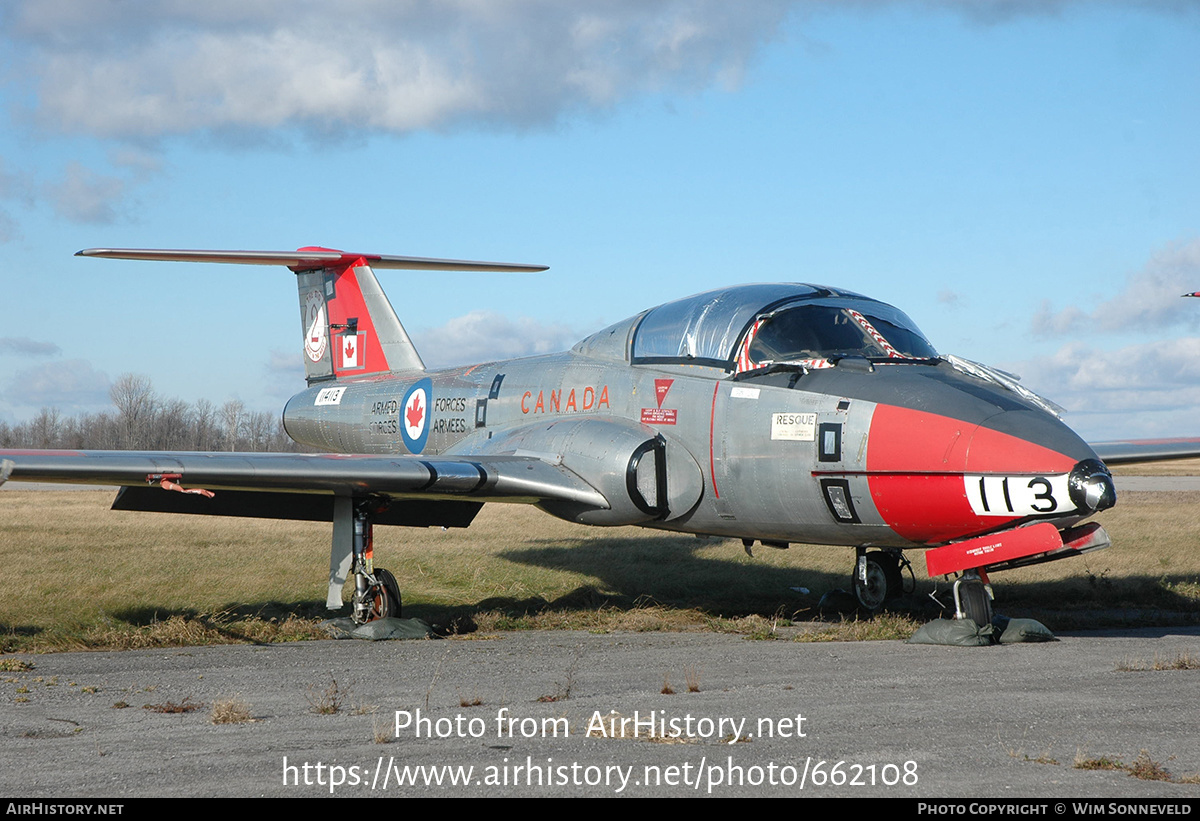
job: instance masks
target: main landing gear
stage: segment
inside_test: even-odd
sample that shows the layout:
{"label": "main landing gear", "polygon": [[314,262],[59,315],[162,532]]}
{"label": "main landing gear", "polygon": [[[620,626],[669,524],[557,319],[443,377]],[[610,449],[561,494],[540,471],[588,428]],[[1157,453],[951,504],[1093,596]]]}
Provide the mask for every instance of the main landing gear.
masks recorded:
{"label": "main landing gear", "polygon": [[368,497],[355,499],[347,496],[334,497],[332,544],[331,548],[329,584],[326,605],[329,610],[339,610],[343,607],[342,594],[343,585],[350,574],[354,576],[355,591],[352,598],[351,618],[359,624],[387,617],[399,617],[401,613],[401,596],[394,575],[385,569],[375,567],[373,561],[373,529],[372,516],[383,511],[388,500]]}
{"label": "main landing gear", "polygon": [[856,551],[856,563],[852,578],[852,586],[855,597],[862,608],[873,612],[883,607],[885,603],[901,596],[904,592],[902,569],[908,568],[911,576],[911,564],[899,549],[869,550],[865,547],[858,547]]}
{"label": "main landing gear", "polygon": [[399,617],[401,613],[401,597],[395,577],[389,570],[373,567],[373,527],[368,510],[361,508],[355,512],[354,531],[353,563],[351,568],[355,578],[355,591],[352,601],[352,619],[359,624],[389,617]]}

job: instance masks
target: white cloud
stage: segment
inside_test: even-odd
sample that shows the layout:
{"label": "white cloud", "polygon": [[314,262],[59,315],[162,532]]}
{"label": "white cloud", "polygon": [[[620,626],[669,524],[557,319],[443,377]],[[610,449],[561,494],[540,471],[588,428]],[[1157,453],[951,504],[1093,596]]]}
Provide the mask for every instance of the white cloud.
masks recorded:
{"label": "white cloud", "polygon": [[5,243],[10,242],[20,237],[20,230],[18,224],[4,209],[0,209],[0,243]]}
{"label": "white cloud", "polygon": [[14,173],[8,171],[3,157],[0,157],[0,199],[19,201],[27,204],[32,201],[30,180],[26,174]]}
{"label": "white cloud", "polygon": [[1181,299],[1181,294],[1200,290],[1200,238],[1187,243],[1170,246],[1154,255],[1140,271],[1129,276],[1125,287],[1121,292],[1089,312],[1072,305],[1055,312],[1046,301],[1032,320],[1032,329],[1039,335],[1050,336],[1084,332],[1138,330],[1160,330],[1170,326],[1200,327],[1200,308],[1194,300]]}
{"label": "white cloud", "polygon": [[943,288],[938,293],[936,298],[938,303],[946,306],[951,309],[961,308],[965,303],[965,297],[960,293],[947,288]]}
{"label": "white cloud", "polygon": [[269,352],[269,357],[264,366],[264,392],[271,397],[289,397],[302,390],[305,385],[305,370],[302,354],[298,345],[292,352],[273,348]]}
{"label": "white cloud", "polygon": [[[26,207],[32,203],[31,184],[27,175],[23,174],[15,174],[7,171],[3,157],[0,157],[0,201],[15,202]],[[17,222],[6,209],[0,207],[0,243],[10,242],[20,237],[20,230]]]}
{"label": "white cloud", "polygon": [[1200,434],[1200,337],[1187,338],[1130,346],[1113,351],[1102,351],[1081,342],[1068,343],[1050,356],[1004,366],[1023,375],[1023,385],[1063,406],[1069,412],[1066,420],[1090,440]]}
{"label": "white cloud", "polygon": [[110,381],[106,374],[95,370],[89,361],[79,359],[73,359],[54,362],[16,372],[6,387],[4,398],[10,406],[25,406],[33,408],[45,406],[54,406],[69,412],[106,408],[111,404],[109,395]]}
{"label": "white cloud", "polygon": [[689,90],[735,84],[761,44],[774,36],[790,5],[786,0],[733,4],[712,0],[591,0],[569,3],[550,0],[448,0],[436,3],[373,0],[266,2],[77,3],[66,0],[31,0],[9,9],[4,29],[32,81],[39,121],[59,131],[111,137],[153,137],[202,130],[272,129],[298,125],[318,134],[350,128],[397,133],[478,123],[520,128],[547,125],[575,108],[604,109],[634,95],[666,88]]}
{"label": "white cloud", "polygon": [[56,211],[62,216],[75,222],[101,224],[111,224],[117,220],[120,204],[126,192],[126,182],[120,178],[99,174],[73,161],[67,166],[61,181],[47,186],[47,192]]}
{"label": "white cloud", "polygon": [[42,342],[26,337],[0,337],[0,354],[11,354],[21,356],[48,356],[61,353],[61,348],[54,342]]}
{"label": "white cloud", "polygon": [[434,368],[557,352],[569,348],[583,336],[567,326],[559,324],[545,324],[525,316],[514,320],[492,311],[478,310],[456,318],[437,328],[421,330],[411,334],[415,345],[427,367]]}
{"label": "white cloud", "polygon": [[[927,6],[988,25],[1090,5],[1078,0],[892,0],[806,0],[756,0],[750,4],[714,0],[386,0],[144,0],[140,2],[82,2],[78,0],[13,0],[0,6],[0,38],[7,39],[6,58],[24,81],[36,119],[53,130],[105,137],[144,138],[204,131],[242,136],[295,125],[315,134],[336,134],[351,130],[398,133],[463,126],[543,127],[576,110],[604,110],[637,95],[666,89],[687,91],[736,86],[763,43],[777,36],[787,14],[812,14],[828,8],[868,13],[893,5]],[[1183,0],[1143,0],[1139,7],[1150,12],[1189,14],[1196,8]]]}
{"label": "white cloud", "polygon": [[136,180],[143,180],[162,172],[162,158],[158,152],[134,147],[128,145],[112,150],[109,155],[109,161],[113,166],[124,169]]}

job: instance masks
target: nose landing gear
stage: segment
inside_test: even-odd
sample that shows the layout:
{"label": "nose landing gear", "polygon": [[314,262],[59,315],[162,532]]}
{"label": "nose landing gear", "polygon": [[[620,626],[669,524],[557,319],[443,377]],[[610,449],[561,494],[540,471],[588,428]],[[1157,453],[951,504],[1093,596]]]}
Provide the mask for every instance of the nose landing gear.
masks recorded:
{"label": "nose landing gear", "polygon": [[963,572],[962,577],[955,581],[953,589],[955,605],[955,619],[971,619],[982,628],[992,624],[993,616],[993,592],[985,571],[981,569],[970,569]]}

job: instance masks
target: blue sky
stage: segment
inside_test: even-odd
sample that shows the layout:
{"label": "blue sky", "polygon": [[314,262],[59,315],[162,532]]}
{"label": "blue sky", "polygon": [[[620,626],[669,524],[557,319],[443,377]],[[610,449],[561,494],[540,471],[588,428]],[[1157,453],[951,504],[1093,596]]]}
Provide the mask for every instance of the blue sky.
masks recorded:
{"label": "blue sky", "polygon": [[23,421],[48,404],[70,413],[107,407],[107,386],[123,372],[146,374],[165,397],[243,400],[250,410],[274,410],[303,385],[298,311],[292,275],[280,268],[130,263],[72,257],[85,246],[284,249],[314,244],[367,252],[544,263],[543,275],[381,273],[379,277],[428,364],[445,364],[560,349],[600,327],[668,299],[735,282],[781,280],[837,284],[898,305],[917,321],[938,349],[1017,372],[1029,386],[1069,409],[1066,420],[1089,439],[1200,433],[1200,301],[1178,298],[1200,286],[1200,5],[1178,2],[698,2],[467,0],[440,2],[150,2],[119,4],[41,0],[0,6],[0,280],[5,296],[0,341],[0,420]]}

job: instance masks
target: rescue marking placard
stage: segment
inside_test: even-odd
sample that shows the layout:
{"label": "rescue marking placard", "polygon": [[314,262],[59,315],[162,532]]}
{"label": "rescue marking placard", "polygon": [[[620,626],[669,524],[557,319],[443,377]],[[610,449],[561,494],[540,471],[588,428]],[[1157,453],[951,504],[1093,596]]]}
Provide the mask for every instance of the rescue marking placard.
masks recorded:
{"label": "rescue marking placard", "polygon": [[816,435],[816,413],[772,413],[771,440],[815,441]]}

